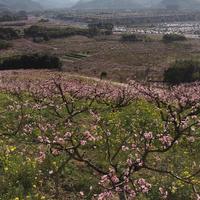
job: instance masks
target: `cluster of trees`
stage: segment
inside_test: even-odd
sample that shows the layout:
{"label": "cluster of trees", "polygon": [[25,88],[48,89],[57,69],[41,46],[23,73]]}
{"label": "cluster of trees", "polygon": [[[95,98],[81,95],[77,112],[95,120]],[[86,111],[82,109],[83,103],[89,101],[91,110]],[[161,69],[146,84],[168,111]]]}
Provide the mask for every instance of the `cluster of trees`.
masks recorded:
{"label": "cluster of trees", "polygon": [[52,27],[47,27],[34,25],[24,30],[24,33],[26,37],[33,37],[34,39],[34,41],[47,41],[52,38],[61,38],[68,37],[72,36],[79,35],[90,37],[96,36],[99,35],[108,35],[112,34],[113,26],[112,24],[108,23],[99,23],[95,24],[89,24],[87,29],[71,27],[64,28]]}
{"label": "cluster of trees", "polygon": [[55,27],[51,28],[47,27],[34,25],[24,30],[25,37],[42,38],[47,41],[48,40],[52,38],[60,38],[72,36],[77,35],[81,35],[88,36],[88,30],[86,29],[70,27],[66,28],[59,28]]}
{"label": "cluster of trees", "polygon": [[25,11],[21,11],[16,13],[6,12],[0,13],[0,22],[12,21],[27,20],[28,18],[27,13]]}
{"label": "cluster of trees", "polygon": [[10,40],[19,38],[19,34],[18,31],[12,28],[4,28],[0,27],[0,39],[3,40]]}
{"label": "cluster of trees", "polygon": [[37,22],[41,23],[45,23],[49,22],[49,19],[43,18],[42,18]]}
{"label": "cluster of trees", "polygon": [[131,34],[126,33],[128,34],[123,34],[121,37],[121,41],[128,42],[135,42],[140,41],[149,42],[153,40],[149,37],[145,35],[139,34],[129,33]]}
{"label": "cluster of trees", "polygon": [[177,34],[165,34],[163,37],[163,41],[166,42],[182,41],[185,41],[186,39],[187,38],[183,35]]}
{"label": "cluster of trees", "polygon": [[164,81],[173,84],[178,84],[186,82],[189,82],[200,81],[200,63],[199,61],[189,60],[177,60],[170,68],[165,71],[164,76]]}
{"label": "cluster of trees", "polygon": [[139,36],[135,34],[123,34],[121,38],[122,41],[127,42],[131,42],[142,41],[141,38],[137,37]]}
{"label": "cluster of trees", "polygon": [[27,69],[33,69],[31,68],[38,69],[50,69],[59,68],[61,67],[61,63],[58,57],[49,55],[37,54],[32,54],[28,55],[23,55],[6,58],[2,58],[0,61],[0,70],[17,69],[22,69],[20,68]]}
{"label": "cluster of trees", "polygon": [[102,35],[111,35],[113,32],[114,25],[111,23],[107,23],[99,22],[97,23],[92,23],[88,24],[89,33],[91,36]]}
{"label": "cluster of trees", "polygon": [[0,40],[0,51],[2,49],[6,49],[12,46],[11,43],[4,40]]}

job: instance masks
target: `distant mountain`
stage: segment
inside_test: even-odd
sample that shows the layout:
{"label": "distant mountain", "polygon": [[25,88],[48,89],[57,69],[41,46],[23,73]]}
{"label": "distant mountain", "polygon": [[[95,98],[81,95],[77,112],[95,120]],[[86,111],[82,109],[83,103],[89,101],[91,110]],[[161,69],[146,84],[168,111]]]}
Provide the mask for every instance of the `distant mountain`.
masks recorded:
{"label": "distant mountain", "polygon": [[77,0],[76,1],[72,0],[41,0],[43,1],[39,0],[32,0],[39,3],[40,3],[44,9],[53,9],[64,8],[68,8],[73,6],[77,1]]}
{"label": "distant mountain", "polygon": [[72,8],[79,9],[140,9],[144,7],[140,4],[138,0],[81,0]]}
{"label": "distant mountain", "polygon": [[0,11],[4,11],[8,10],[8,7],[5,5],[1,3],[1,0],[0,2]]}
{"label": "distant mountain", "polygon": [[0,0],[0,9],[2,6],[5,10],[5,8],[11,10],[24,10],[28,11],[37,10],[41,9],[41,5],[40,4],[35,2],[31,0]]}
{"label": "distant mountain", "polygon": [[178,9],[182,10],[183,9],[200,9],[200,1],[198,0],[162,0],[159,4],[158,3],[159,7],[163,8]]}
{"label": "distant mountain", "polygon": [[135,9],[148,8],[152,8],[179,9],[200,9],[200,0],[79,0],[79,2],[73,7],[76,9]]}

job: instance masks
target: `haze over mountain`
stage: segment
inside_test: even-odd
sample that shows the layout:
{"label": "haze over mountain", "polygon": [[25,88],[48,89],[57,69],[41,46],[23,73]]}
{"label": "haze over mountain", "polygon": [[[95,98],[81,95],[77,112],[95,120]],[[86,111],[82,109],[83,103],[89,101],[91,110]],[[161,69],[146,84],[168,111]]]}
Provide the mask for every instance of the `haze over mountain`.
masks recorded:
{"label": "haze over mountain", "polygon": [[7,9],[22,10],[31,11],[31,10],[48,9],[71,8],[76,9],[137,9],[154,8],[158,8],[191,9],[200,9],[200,0],[0,0],[0,9]]}
{"label": "haze over mountain", "polygon": [[200,0],[80,0],[75,6],[74,8],[79,9],[131,9],[150,8],[166,8],[185,9],[200,9]]}
{"label": "haze over mountain", "polygon": [[40,4],[36,2],[35,2],[32,0],[0,0],[0,8],[2,8],[12,10],[25,10],[27,11],[38,10],[42,8]]}
{"label": "haze over mountain", "polygon": [[168,8],[173,8],[182,10],[183,9],[200,9],[200,1],[198,0],[163,0],[159,3],[159,7]]}
{"label": "haze over mountain", "polygon": [[51,9],[68,8],[73,6],[79,1],[77,0],[42,0],[44,1],[38,0],[33,0],[36,2],[40,3],[44,9]]}
{"label": "haze over mountain", "polygon": [[127,9],[132,8],[139,9],[144,7],[136,0],[88,0],[80,0],[76,5],[74,8],[79,9]]}

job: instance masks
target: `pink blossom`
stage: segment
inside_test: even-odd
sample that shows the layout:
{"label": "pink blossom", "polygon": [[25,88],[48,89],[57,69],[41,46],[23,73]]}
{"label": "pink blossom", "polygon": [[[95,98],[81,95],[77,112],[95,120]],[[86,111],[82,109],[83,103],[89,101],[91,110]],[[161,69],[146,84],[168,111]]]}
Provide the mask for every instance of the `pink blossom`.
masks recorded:
{"label": "pink blossom", "polygon": [[84,196],[84,192],[82,191],[80,191],[80,195],[83,196]]}
{"label": "pink blossom", "polygon": [[82,146],[86,145],[87,142],[85,140],[81,140],[80,143]]}
{"label": "pink blossom", "polygon": [[144,138],[148,141],[152,140],[153,139],[153,135],[152,132],[145,132],[144,134]]}
{"label": "pink blossom", "polygon": [[118,183],[119,182],[119,178],[115,175],[114,174],[111,178],[111,181],[114,183]]}
{"label": "pink blossom", "polygon": [[133,163],[132,159],[128,158],[127,161],[128,166],[132,166]]}
{"label": "pink blossom", "polygon": [[141,178],[136,181],[134,182],[139,186],[139,190],[140,189],[142,193],[148,193],[151,188],[151,184],[147,183],[145,179]]}
{"label": "pink blossom", "polygon": [[163,145],[167,147],[171,146],[173,139],[170,135],[162,135],[159,139],[159,140]]}
{"label": "pink blossom", "polygon": [[91,141],[95,141],[96,139],[89,131],[85,131],[83,134],[86,140]]}
{"label": "pink blossom", "polygon": [[129,200],[131,197],[131,199],[135,199],[136,197],[136,192],[133,190],[131,190],[129,194],[129,198],[130,196]]}
{"label": "pink blossom", "polygon": [[60,154],[59,150],[55,149],[52,149],[52,154],[56,156]]}
{"label": "pink blossom", "polygon": [[72,133],[70,132],[66,132],[64,136],[64,139],[67,139],[71,137],[72,135]]}
{"label": "pink blossom", "polygon": [[102,185],[106,183],[106,184],[109,183],[109,179],[108,175],[103,175],[105,176],[102,176],[100,181],[99,184],[103,184]]}
{"label": "pink blossom", "polygon": [[41,163],[45,160],[46,156],[46,154],[42,151],[40,151],[39,154],[38,161]]}
{"label": "pink blossom", "polygon": [[136,144],[132,144],[131,147],[134,151],[137,147],[137,145]]}
{"label": "pink blossom", "polygon": [[128,151],[129,149],[130,148],[126,146],[122,146],[122,151]]}
{"label": "pink blossom", "polygon": [[115,191],[119,193],[120,192],[122,192],[122,189],[120,187],[116,187],[115,190]]}
{"label": "pink blossom", "polygon": [[187,140],[192,143],[195,142],[195,137],[191,136],[192,137],[188,137]]}
{"label": "pink blossom", "polygon": [[159,189],[162,199],[167,199],[168,195],[168,190],[167,192],[164,188],[160,187]]}
{"label": "pink blossom", "polygon": [[108,200],[113,197],[113,195],[111,191],[106,191],[108,192],[104,192],[100,194],[99,193],[98,200]]}

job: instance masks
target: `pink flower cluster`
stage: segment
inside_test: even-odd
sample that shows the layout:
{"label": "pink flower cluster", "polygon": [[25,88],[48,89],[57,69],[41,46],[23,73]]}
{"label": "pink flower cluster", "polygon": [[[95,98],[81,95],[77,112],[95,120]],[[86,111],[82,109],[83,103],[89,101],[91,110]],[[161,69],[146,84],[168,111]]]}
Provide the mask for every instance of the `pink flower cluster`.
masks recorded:
{"label": "pink flower cluster", "polygon": [[108,175],[104,175],[101,177],[101,181],[98,183],[101,185],[107,185],[111,183],[111,184],[115,184],[119,183],[119,179],[116,174],[115,171],[115,169],[114,171],[111,167],[109,170],[109,174]]}
{"label": "pink flower cluster", "polygon": [[98,196],[98,200],[108,200],[112,198],[113,197],[113,193],[110,191],[105,191],[107,192],[100,193]]}
{"label": "pink flower cluster", "polygon": [[147,183],[145,179],[141,178],[136,181],[135,182],[136,186],[138,186],[139,190],[143,193],[148,193],[151,188],[151,184],[148,183],[148,181]]}
{"label": "pink flower cluster", "polygon": [[92,141],[94,141],[92,142],[96,141],[96,139],[89,131],[85,131],[83,134],[83,135],[85,139],[85,140]]}
{"label": "pink flower cluster", "polygon": [[167,135],[161,135],[159,139],[160,142],[166,147],[167,147],[171,146],[173,139],[169,134]]}
{"label": "pink flower cluster", "polygon": [[153,138],[153,133],[151,132],[146,132],[144,133],[144,137],[147,141],[151,141]]}
{"label": "pink flower cluster", "polygon": [[46,156],[46,155],[42,150],[41,152],[40,150],[39,155],[37,159],[39,163],[41,163],[45,160]]}

